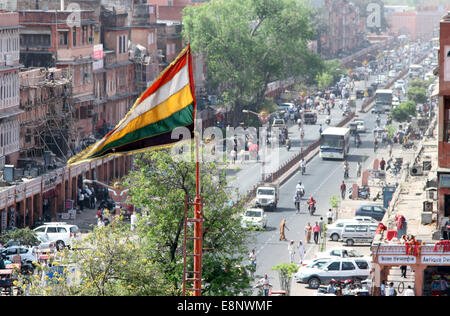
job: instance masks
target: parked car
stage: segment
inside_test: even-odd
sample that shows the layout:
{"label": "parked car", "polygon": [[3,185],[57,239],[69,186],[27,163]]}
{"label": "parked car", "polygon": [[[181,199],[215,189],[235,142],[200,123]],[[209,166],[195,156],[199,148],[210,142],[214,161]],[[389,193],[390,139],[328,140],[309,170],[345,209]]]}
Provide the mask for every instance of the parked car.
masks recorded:
{"label": "parked car", "polygon": [[345,223],[342,232],[341,236],[341,240],[348,246],[352,246],[356,243],[372,243],[376,231],[378,227],[378,224],[362,223]]}
{"label": "parked car", "polygon": [[361,254],[354,249],[353,248],[345,247],[334,247],[323,252],[319,252],[315,254],[316,259],[317,258],[322,258],[320,257],[327,258],[333,257],[348,258],[361,258],[365,256]]}
{"label": "parked car", "polygon": [[57,250],[62,251],[66,246],[71,247],[73,244],[73,240],[81,240],[81,234],[78,226],[65,223],[66,222],[50,222],[45,224],[34,229],[34,232],[39,236],[44,236],[50,241],[55,242]]}
{"label": "parked car", "polygon": [[254,227],[261,228],[265,228],[267,225],[267,215],[265,215],[265,213],[263,209],[259,208],[252,208],[244,211],[242,215],[241,224],[243,228]]}
{"label": "parked car", "polygon": [[55,252],[56,250],[56,244],[54,241],[50,241],[45,235],[40,235],[42,236],[38,236],[40,243],[39,245],[35,247],[37,253],[40,254],[50,254]]}
{"label": "parked car", "polygon": [[315,289],[319,288],[320,285],[327,284],[333,279],[337,281],[350,279],[355,280],[366,280],[370,274],[370,262],[363,258],[347,258],[343,259],[337,258],[335,260],[331,260],[320,268],[303,269],[302,271],[294,275],[296,282],[308,284],[310,288]]}
{"label": "parked car", "polygon": [[357,221],[352,219],[340,219],[331,224],[327,225],[326,236],[327,238],[331,238],[331,240],[335,241],[339,241],[341,237],[342,231],[343,228],[345,223],[349,222],[350,223],[357,223]]}
{"label": "parked car", "polygon": [[360,205],[356,211],[354,216],[368,216],[373,218],[378,221],[382,221],[383,218],[386,212],[386,211],[382,206],[378,205]]}
{"label": "parked car", "polygon": [[37,256],[36,249],[33,247],[19,246],[13,246],[6,248],[1,251],[1,255],[10,261],[13,261],[13,257],[16,255],[20,255],[21,261],[25,261],[30,263],[33,262],[37,262]]}

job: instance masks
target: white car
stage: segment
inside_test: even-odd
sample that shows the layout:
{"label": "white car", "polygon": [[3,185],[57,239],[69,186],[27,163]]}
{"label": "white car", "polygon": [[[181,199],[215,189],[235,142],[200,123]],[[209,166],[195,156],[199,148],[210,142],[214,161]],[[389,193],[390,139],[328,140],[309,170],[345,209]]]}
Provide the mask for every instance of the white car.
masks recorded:
{"label": "white car", "polygon": [[335,258],[337,259],[331,260],[320,268],[316,268],[304,269],[296,274],[295,277],[296,282],[308,284],[310,288],[315,289],[319,288],[322,285],[328,284],[332,279],[339,281],[350,279],[355,280],[364,280],[369,277],[371,268],[370,262],[363,258]]}
{"label": "white car", "polygon": [[34,232],[39,236],[44,236],[48,241],[55,242],[57,250],[62,251],[66,246],[71,247],[74,241],[81,239],[81,234],[78,226],[65,223],[66,222],[49,222],[34,229]]}
{"label": "white car", "polygon": [[365,122],[361,120],[357,120],[353,122],[356,123],[357,129],[358,132],[365,133],[366,131]]}
{"label": "white car", "polygon": [[395,107],[399,105],[400,105],[400,101],[399,98],[395,97],[393,97],[392,102],[392,106]]}
{"label": "white car", "polygon": [[243,228],[256,227],[261,229],[266,228],[267,224],[267,216],[262,208],[252,208],[244,211],[242,215],[241,224]]}
{"label": "white car", "polygon": [[355,250],[353,248],[345,247],[337,247],[329,249],[327,251],[321,252],[316,253],[315,256],[317,258],[328,258],[332,257],[349,258],[361,258],[366,257],[369,261],[371,260],[369,256],[365,256],[359,253]]}
{"label": "white car", "polygon": [[299,268],[298,272],[299,271],[304,268],[306,269],[313,268],[319,268],[321,267],[329,261],[336,258],[332,257],[321,257],[319,258],[315,258],[311,260],[304,260]]}
{"label": "white car", "polygon": [[339,241],[342,233],[343,228],[345,223],[353,223],[351,222],[360,223],[372,223],[376,224],[379,222],[369,216],[354,216],[353,218],[347,219],[341,219],[337,220],[331,224],[327,225],[326,236],[327,237],[334,241]]}
{"label": "white car", "polygon": [[12,261],[13,257],[16,255],[20,255],[21,261],[33,262],[37,262],[37,253],[35,248],[33,247],[17,246],[12,246],[2,250],[2,256],[6,257],[7,260]]}
{"label": "white car", "polygon": [[38,246],[34,247],[35,248],[37,253],[40,254],[51,254],[55,252],[56,250],[56,243],[52,241],[51,241],[44,235],[40,235],[42,236],[38,236],[40,243]]}

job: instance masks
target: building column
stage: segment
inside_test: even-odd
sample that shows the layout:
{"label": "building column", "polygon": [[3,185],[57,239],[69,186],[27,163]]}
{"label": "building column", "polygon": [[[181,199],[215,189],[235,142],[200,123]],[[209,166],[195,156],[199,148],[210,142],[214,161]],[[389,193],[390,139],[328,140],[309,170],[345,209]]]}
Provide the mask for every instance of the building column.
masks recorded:
{"label": "building column", "polygon": [[410,266],[413,268],[415,277],[414,287],[414,291],[416,296],[422,296],[423,292],[423,285],[424,275],[424,271],[426,268],[426,266],[422,265],[413,265],[415,266]]}
{"label": "building column", "polygon": [[34,194],[32,194],[31,197],[31,202],[30,213],[31,211],[30,216],[30,221],[31,227],[34,223]]}

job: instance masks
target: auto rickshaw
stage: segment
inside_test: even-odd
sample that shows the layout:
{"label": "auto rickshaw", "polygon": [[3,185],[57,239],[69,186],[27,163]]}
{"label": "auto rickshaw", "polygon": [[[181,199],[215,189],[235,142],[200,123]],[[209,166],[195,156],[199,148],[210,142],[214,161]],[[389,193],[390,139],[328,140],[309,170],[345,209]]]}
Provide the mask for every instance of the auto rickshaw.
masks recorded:
{"label": "auto rickshaw", "polygon": [[359,99],[363,99],[364,97],[364,90],[357,90],[356,93],[356,98]]}

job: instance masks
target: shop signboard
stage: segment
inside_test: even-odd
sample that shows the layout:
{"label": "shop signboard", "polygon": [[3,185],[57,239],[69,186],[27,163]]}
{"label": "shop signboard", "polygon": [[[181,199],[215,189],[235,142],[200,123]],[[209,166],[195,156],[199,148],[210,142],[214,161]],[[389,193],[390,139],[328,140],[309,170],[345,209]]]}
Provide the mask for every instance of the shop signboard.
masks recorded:
{"label": "shop signboard", "polygon": [[416,258],[415,256],[401,255],[380,255],[378,258],[378,263],[381,264],[415,264],[416,262]]}
{"label": "shop signboard", "polygon": [[421,258],[423,264],[432,265],[450,265],[450,255],[423,255]]}
{"label": "shop signboard", "polygon": [[104,64],[103,59],[104,58],[103,51],[103,44],[96,44],[98,45],[94,45],[93,50],[94,50],[93,55],[94,60],[93,65],[93,71],[99,70],[104,68]]}

